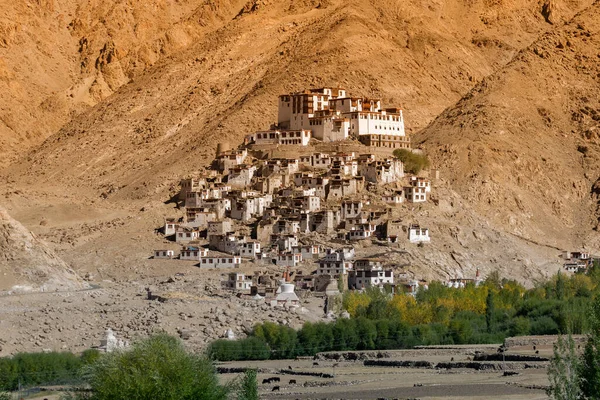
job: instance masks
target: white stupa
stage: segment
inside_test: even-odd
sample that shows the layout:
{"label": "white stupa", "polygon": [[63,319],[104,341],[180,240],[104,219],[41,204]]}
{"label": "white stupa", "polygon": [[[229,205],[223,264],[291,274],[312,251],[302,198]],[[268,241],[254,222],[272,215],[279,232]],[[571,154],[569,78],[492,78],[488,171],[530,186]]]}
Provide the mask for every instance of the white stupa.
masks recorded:
{"label": "white stupa", "polygon": [[272,306],[280,306],[295,307],[299,306],[299,300],[298,296],[294,293],[295,285],[293,284],[282,282],[277,292],[278,293],[274,300],[270,301]]}
{"label": "white stupa", "polygon": [[111,328],[106,329],[106,339],[102,340],[98,350],[102,350],[108,353],[129,347],[129,341],[124,339],[118,339]]}

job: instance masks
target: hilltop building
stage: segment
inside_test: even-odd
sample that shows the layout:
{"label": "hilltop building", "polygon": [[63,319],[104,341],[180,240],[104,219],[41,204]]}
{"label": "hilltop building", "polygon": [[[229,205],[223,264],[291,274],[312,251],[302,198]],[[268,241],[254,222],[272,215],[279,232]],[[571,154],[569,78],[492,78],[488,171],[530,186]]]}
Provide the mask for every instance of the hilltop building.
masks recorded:
{"label": "hilltop building", "polygon": [[344,140],[350,137],[358,138],[362,143],[368,146],[396,148],[410,148],[410,140],[405,133],[403,116],[401,108],[382,108],[381,100],[358,97],[349,97],[345,89],[339,88],[318,88],[280,95],[279,97],[277,125],[282,129],[297,130],[309,130],[314,138],[327,142]]}

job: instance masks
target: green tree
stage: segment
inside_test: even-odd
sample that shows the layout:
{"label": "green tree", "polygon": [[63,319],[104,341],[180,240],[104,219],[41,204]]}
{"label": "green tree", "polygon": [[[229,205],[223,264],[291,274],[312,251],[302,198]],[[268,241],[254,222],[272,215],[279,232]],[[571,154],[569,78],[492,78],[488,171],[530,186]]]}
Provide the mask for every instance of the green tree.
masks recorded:
{"label": "green tree", "polygon": [[494,294],[492,290],[489,290],[486,299],[486,320],[487,332],[490,333],[494,332],[493,321],[495,309],[494,304]]}
{"label": "green tree", "polygon": [[558,341],[554,344],[554,355],[548,368],[548,374],[550,385],[546,392],[551,399],[562,400],[576,400],[581,399],[580,379],[579,374],[581,361],[576,353],[574,340],[570,334],[566,339],[559,335]]}
{"label": "green tree", "polygon": [[254,369],[247,369],[244,374],[241,381],[240,386],[238,390],[237,400],[259,400],[257,381],[257,371]]}
{"label": "green tree", "polygon": [[394,156],[402,161],[404,165],[404,171],[415,174],[419,173],[421,170],[429,167],[429,160],[425,155],[412,152],[411,150],[403,149],[398,149],[393,152]]}
{"label": "green tree", "polygon": [[580,384],[581,390],[586,399],[600,399],[600,296],[593,303],[591,308],[590,319],[591,331],[588,336],[584,350],[580,367]]}
{"label": "green tree", "polygon": [[555,287],[555,295],[558,300],[562,300],[565,296],[566,286],[565,280],[562,273],[559,271],[557,275]]}
{"label": "green tree", "polygon": [[91,389],[91,400],[214,400],[227,398],[227,389],[219,385],[215,370],[209,360],[187,352],[179,339],[162,333],[137,342],[128,350],[115,352],[104,355],[84,369],[84,376]]}
{"label": "green tree", "polygon": [[530,321],[527,317],[519,316],[513,319],[510,324],[509,329],[509,334],[512,336],[521,336],[530,334],[531,326]]}
{"label": "green tree", "polygon": [[90,349],[83,351],[80,357],[81,362],[85,365],[90,364],[96,361],[100,356],[100,352],[96,349]]}

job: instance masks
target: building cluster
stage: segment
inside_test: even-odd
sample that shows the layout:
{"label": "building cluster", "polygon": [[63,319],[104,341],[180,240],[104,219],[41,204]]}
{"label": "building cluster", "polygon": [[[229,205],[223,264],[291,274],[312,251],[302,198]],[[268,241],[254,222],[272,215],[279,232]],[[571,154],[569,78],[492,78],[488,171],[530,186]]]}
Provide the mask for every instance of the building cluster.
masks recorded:
{"label": "building cluster", "polygon": [[594,259],[589,252],[573,252],[567,251],[562,254],[563,264],[563,269],[567,272],[573,273],[577,273],[586,272],[593,265]]}
{"label": "building cluster", "polygon": [[[343,89],[324,88],[279,96],[278,122],[270,130],[257,132],[246,137],[245,144],[236,149],[224,151],[220,145],[210,170],[200,176],[181,180],[178,200],[185,211],[185,217],[165,220],[163,234],[182,246],[178,253],[172,250],[155,250],[154,258],[193,260],[202,268],[236,268],[244,264],[279,266],[285,273],[285,281],[300,289],[328,292],[337,290],[339,283],[350,290],[394,284],[394,272],[385,260],[373,258],[356,258],[351,247],[335,248],[316,243],[339,243],[348,245],[366,239],[413,244],[430,243],[429,229],[418,224],[392,218],[393,209],[405,203],[422,203],[428,201],[432,189],[430,179],[405,174],[403,163],[395,157],[334,151],[306,151],[294,157],[254,157],[257,145],[283,145],[308,146],[313,138],[325,141],[342,140],[353,136],[369,146],[396,148],[410,148],[410,142],[404,131],[402,111],[398,109],[381,109],[381,100],[349,97]],[[223,288],[260,295],[267,295],[282,288],[279,283],[268,279],[263,275],[249,276],[235,272],[223,282]],[[305,275],[297,267],[318,265],[314,274]]]}

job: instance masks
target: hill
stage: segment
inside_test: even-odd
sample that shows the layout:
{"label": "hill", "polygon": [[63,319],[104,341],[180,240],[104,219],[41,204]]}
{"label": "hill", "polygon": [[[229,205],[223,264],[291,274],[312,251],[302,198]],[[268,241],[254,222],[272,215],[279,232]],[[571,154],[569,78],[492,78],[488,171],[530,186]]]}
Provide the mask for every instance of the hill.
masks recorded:
{"label": "hill", "polygon": [[57,131],[73,117],[114,93],[120,87],[141,74],[161,59],[188,46],[208,31],[233,18],[244,3],[240,1],[186,1],[168,2],[152,0],[142,2],[115,0],[104,1],[92,0],[67,1],[63,0],[41,0],[31,3],[2,0],[0,4],[0,88],[3,94],[0,98],[0,167],[8,164],[29,148],[40,144],[43,140]]}
{"label": "hill", "polygon": [[537,241],[558,246],[588,246],[598,251],[598,178],[600,171],[598,139],[600,132],[600,52],[600,3],[596,3],[565,25],[544,35],[530,46],[520,51],[506,67],[486,78],[457,104],[444,111],[436,120],[416,136],[416,141],[427,150],[440,168],[447,172],[451,185],[486,218],[495,225],[504,227],[506,231]]}

